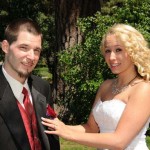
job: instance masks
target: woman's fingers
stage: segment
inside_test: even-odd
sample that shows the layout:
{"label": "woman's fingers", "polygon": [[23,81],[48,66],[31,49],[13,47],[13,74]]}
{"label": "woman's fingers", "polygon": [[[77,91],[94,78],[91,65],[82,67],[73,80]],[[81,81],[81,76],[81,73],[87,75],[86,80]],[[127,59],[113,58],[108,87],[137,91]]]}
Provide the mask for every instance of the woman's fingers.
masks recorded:
{"label": "woman's fingers", "polygon": [[41,120],[42,118],[42,122],[41,123],[46,126],[47,126],[49,130],[55,130],[55,126],[53,122],[49,119],[43,118],[42,116]]}
{"label": "woman's fingers", "polygon": [[47,130],[44,131],[45,133],[50,134],[54,134],[59,136],[65,139],[69,139],[72,134],[72,130],[69,128],[61,121],[57,118],[53,119],[49,119],[41,117],[43,118],[41,118],[42,120],[42,124],[48,127]]}
{"label": "woman's fingers", "polygon": [[42,117],[41,118],[44,122],[48,122],[49,123],[53,122],[54,118],[53,120],[51,119],[46,118]]}
{"label": "woman's fingers", "polygon": [[53,118],[53,120],[41,117],[43,118],[41,118],[42,120],[42,124],[48,127],[48,129],[52,131],[53,130],[54,131],[55,129],[55,132],[57,128],[59,123],[57,118],[56,120],[55,118],[55,121]]}

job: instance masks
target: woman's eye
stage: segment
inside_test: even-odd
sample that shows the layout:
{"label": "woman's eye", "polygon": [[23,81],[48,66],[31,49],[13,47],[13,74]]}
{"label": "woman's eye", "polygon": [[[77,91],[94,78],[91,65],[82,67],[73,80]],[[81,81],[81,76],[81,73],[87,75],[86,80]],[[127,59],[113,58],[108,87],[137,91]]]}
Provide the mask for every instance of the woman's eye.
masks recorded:
{"label": "woman's eye", "polygon": [[116,51],[117,52],[119,52],[123,50],[121,48],[117,48]]}
{"label": "woman's eye", "polygon": [[105,53],[110,53],[110,51],[111,50],[107,49],[106,48]]}

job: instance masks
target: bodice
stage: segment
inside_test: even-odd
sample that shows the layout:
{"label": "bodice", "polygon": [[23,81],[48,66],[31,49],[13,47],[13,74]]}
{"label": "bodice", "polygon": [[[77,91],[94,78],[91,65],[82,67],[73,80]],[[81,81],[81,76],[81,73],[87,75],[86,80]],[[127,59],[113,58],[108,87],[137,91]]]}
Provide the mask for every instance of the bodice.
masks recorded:
{"label": "bodice", "polygon": [[[113,99],[113,100],[106,101],[102,102],[103,101],[98,101],[97,103],[93,109],[93,115],[100,129],[101,134],[102,133],[105,133],[114,132],[116,128],[122,114],[126,106],[126,104],[122,101],[117,99]],[[148,150],[147,146],[146,145],[145,138],[146,138],[145,134],[147,130],[149,125],[150,119],[149,120],[145,125],[143,128],[130,144],[125,150]]]}

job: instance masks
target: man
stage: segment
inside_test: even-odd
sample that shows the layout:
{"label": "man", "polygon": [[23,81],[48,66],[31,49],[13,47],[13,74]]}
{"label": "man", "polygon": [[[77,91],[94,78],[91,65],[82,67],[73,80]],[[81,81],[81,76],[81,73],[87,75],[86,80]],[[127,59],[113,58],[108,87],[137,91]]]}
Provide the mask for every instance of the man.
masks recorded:
{"label": "man", "polygon": [[55,135],[50,136],[45,134],[43,125],[41,123],[41,117],[46,116],[46,107],[47,103],[50,103],[50,87],[48,83],[40,78],[30,74],[37,64],[42,50],[42,34],[40,29],[36,23],[29,19],[19,19],[10,23],[7,27],[5,31],[5,39],[2,41],[1,46],[5,54],[5,59],[3,64],[0,68],[0,149],[3,150],[59,150],[60,148],[58,137],[54,136]]}

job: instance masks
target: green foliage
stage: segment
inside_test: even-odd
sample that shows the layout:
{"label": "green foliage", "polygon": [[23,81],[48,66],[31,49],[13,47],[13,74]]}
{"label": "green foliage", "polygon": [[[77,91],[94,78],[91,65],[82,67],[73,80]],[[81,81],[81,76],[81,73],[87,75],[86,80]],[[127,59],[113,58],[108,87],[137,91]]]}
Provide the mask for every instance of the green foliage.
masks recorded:
{"label": "green foliage", "polygon": [[52,79],[52,75],[49,71],[49,67],[48,69],[46,62],[47,64],[46,59],[42,58],[39,62],[35,69],[33,70],[33,74],[39,76],[45,80],[49,81],[51,84]]}
{"label": "green foliage", "polygon": [[99,49],[101,38],[102,40],[102,35],[106,32],[107,28],[111,26],[116,23],[124,23],[129,24],[135,27],[141,31],[144,35],[147,40],[150,41],[149,32],[149,26],[150,20],[149,16],[150,12],[149,8],[150,6],[150,2],[145,0],[141,1],[131,0],[124,0],[126,1],[121,0],[115,1],[112,0],[107,3],[103,7],[101,12],[97,12],[94,16],[80,19],[78,21],[78,25],[83,33],[84,35],[84,39],[83,43],[74,47],[70,49],[66,49],[58,54],[59,58],[59,68],[61,75],[61,77],[65,84],[66,89],[65,90],[65,95],[60,95],[59,104],[63,106],[64,108],[62,112],[60,112],[63,121],[71,123],[82,123],[86,121],[92,106],[93,101],[97,90],[99,86],[104,79],[112,78],[114,76],[110,72],[105,63]]}
{"label": "green foliage", "polygon": [[[146,135],[150,137],[150,125],[149,123],[149,127],[147,131]],[[150,144],[150,139],[149,141],[149,146]]]}
{"label": "green foliage", "polygon": [[150,136],[147,136],[146,140],[147,142],[147,144],[150,150]]}
{"label": "green foliage", "polygon": [[[87,48],[83,49],[85,48],[81,46],[77,46],[72,49],[64,51],[59,54],[60,65],[59,66],[61,74],[61,75],[67,86],[65,98],[62,102],[61,100],[61,105],[66,106],[70,111],[74,113],[72,117],[72,121],[76,122],[82,122],[83,117],[85,121],[86,117],[87,116],[80,117],[82,113],[83,115],[85,110],[88,113],[91,108],[93,100],[94,100],[94,96],[93,92],[97,93],[96,92],[96,91],[99,85],[102,81],[101,76],[101,69],[97,69],[97,66],[100,66],[100,61],[95,61],[97,60],[101,60],[100,57],[99,51],[97,52],[98,48],[96,49],[91,50]],[[62,114],[65,119],[66,115],[70,115],[69,111],[64,113],[59,113]],[[84,100],[85,105],[79,105],[83,102],[80,100]],[[92,57],[96,60],[91,63]],[[89,107],[85,106],[88,105]]]}

